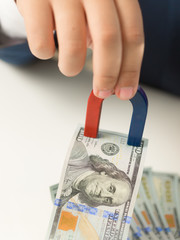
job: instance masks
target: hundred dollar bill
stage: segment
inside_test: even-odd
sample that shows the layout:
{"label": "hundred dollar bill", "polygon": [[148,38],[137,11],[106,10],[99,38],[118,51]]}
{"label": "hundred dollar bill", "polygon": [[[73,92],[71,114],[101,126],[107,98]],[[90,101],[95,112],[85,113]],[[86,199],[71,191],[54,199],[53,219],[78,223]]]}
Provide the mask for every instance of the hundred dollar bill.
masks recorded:
{"label": "hundred dollar bill", "polygon": [[131,226],[128,233],[128,237],[127,240],[134,240],[133,232]]}
{"label": "hundred dollar bill", "polygon": [[180,232],[179,225],[179,221],[177,215],[177,211],[176,198],[175,191],[176,193],[175,179],[175,175],[170,173],[167,173],[153,172],[152,175],[157,198],[159,203],[162,208],[164,215],[169,227],[170,227],[175,239],[177,239],[180,237],[179,232]]}
{"label": "hundred dollar bill", "polygon": [[55,184],[55,185],[50,186],[50,190],[52,202],[54,203],[55,201],[58,188],[59,184]]}
{"label": "hundred dollar bill", "polygon": [[140,188],[138,193],[136,202],[135,207],[135,209],[144,226],[144,231],[149,233],[150,234],[152,239],[155,240],[161,239],[160,238],[159,232],[155,229],[159,229],[156,224],[156,220],[157,219],[153,220],[154,217],[152,213],[151,208],[148,204],[148,199],[147,199],[142,185],[140,185]]}
{"label": "hundred dollar bill", "polygon": [[156,208],[154,207],[152,197],[148,187],[148,184],[145,177],[143,175],[142,181],[140,186],[139,191],[140,196],[143,201],[144,206],[146,210],[146,213],[148,213],[148,215],[149,219],[147,219],[148,222],[150,220],[153,227],[153,231],[155,232],[159,239],[164,240],[168,240],[168,238],[163,230],[163,228],[160,219],[157,217]]}
{"label": "hundred dollar bill", "polygon": [[[141,222],[141,228],[143,229],[140,229],[136,226],[136,232],[134,236],[131,228],[129,229],[128,236],[128,240],[132,240],[137,238],[138,236],[136,235],[139,235],[141,236],[141,239],[144,235],[144,234],[141,230],[144,230],[148,236],[148,239],[153,240],[159,240],[159,239],[155,234],[152,229],[150,225],[150,220],[148,219],[148,215],[149,214],[145,213],[145,208],[143,212],[141,212],[137,204],[137,200],[136,199],[136,203],[134,211],[134,218],[136,215],[136,222],[139,221],[139,226]],[[58,189],[58,184],[56,184],[52,186],[51,185],[50,190],[53,203],[54,202],[56,198],[56,194]],[[139,195],[138,193],[138,197],[139,199]],[[140,234],[138,230],[140,230]],[[145,216],[145,220],[144,218]]]}
{"label": "hundred dollar bill", "polygon": [[139,222],[135,212],[134,212],[132,217],[131,226],[133,233],[134,238],[137,239],[147,240],[151,240],[151,238],[143,232],[141,223]]}
{"label": "hundred dollar bill", "polygon": [[176,215],[177,222],[178,236],[180,236],[180,178],[176,175],[175,174],[174,183],[174,188],[175,200],[175,204],[177,212],[177,217]]}
{"label": "hundred dollar bill", "polygon": [[149,200],[151,201],[153,212],[156,217],[159,221],[163,230],[165,231],[166,235],[166,239],[173,240],[175,239],[172,233],[167,221],[165,217],[162,209],[158,201],[157,195],[155,191],[155,186],[154,188],[152,173],[151,169],[147,169],[143,171],[142,184],[145,190],[146,194],[148,193],[149,195]]}
{"label": "hundred dollar bill", "polygon": [[[101,240],[112,239],[125,240],[128,236],[129,227],[134,206],[141,179],[143,168],[143,164],[147,147],[148,141],[143,139],[140,147],[127,146],[127,135],[106,131],[99,131],[99,136],[95,139],[84,137],[84,129],[80,126],[75,133],[66,158],[60,182],[59,183],[51,219],[47,236],[48,240],[60,239],[67,240],[73,239],[78,240]],[[52,189],[52,196],[54,199],[56,188],[54,186],[54,194]]]}
{"label": "hundred dollar bill", "polygon": [[[134,210],[135,213],[137,218],[141,224],[143,231],[148,235],[149,239],[154,240],[159,240],[159,239],[155,234],[153,231],[153,229],[150,225],[150,221],[147,222],[148,218],[148,214],[144,211],[146,211],[144,208],[143,212],[140,207],[139,209],[139,207],[136,203]],[[145,219],[146,216],[146,221]]]}

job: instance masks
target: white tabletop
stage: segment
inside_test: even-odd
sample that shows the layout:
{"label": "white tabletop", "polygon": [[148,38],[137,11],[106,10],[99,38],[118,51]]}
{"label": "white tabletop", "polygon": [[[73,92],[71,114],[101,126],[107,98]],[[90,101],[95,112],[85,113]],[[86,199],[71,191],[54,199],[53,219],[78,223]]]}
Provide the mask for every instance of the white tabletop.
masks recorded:
{"label": "white tabletop", "polygon": [[[21,68],[12,66],[0,61],[0,165],[0,187],[1,191],[0,214],[0,239],[37,240],[44,240],[47,230],[52,208],[52,204],[49,190],[49,186],[58,182],[60,178],[61,169],[65,158],[70,141],[76,127],[79,123],[84,124],[86,110],[87,100],[92,88],[92,74],[85,70],[78,76],[71,79],[63,76],[59,71],[54,60],[49,61],[42,61],[32,65]],[[179,138],[180,134],[180,98],[166,93],[143,86],[149,100],[149,107],[146,125],[144,132],[144,137],[149,139],[149,145],[146,159],[145,166],[150,166],[154,170],[180,173],[180,159],[179,154],[180,142]],[[132,107],[129,101],[120,101],[114,95],[104,101],[100,124],[100,128],[119,132],[128,133],[131,115]]]}

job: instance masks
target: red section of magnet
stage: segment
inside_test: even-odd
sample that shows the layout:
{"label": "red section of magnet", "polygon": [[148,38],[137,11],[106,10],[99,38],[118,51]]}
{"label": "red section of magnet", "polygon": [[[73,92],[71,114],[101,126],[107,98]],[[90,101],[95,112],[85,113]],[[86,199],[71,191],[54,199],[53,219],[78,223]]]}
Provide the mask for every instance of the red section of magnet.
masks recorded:
{"label": "red section of magnet", "polygon": [[93,92],[94,91],[92,91],[88,99],[87,110],[86,115],[86,119],[84,132],[84,136],[92,138],[96,138],[97,136],[99,125],[100,117],[101,113],[102,103],[104,99],[101,99],[95,96]]}

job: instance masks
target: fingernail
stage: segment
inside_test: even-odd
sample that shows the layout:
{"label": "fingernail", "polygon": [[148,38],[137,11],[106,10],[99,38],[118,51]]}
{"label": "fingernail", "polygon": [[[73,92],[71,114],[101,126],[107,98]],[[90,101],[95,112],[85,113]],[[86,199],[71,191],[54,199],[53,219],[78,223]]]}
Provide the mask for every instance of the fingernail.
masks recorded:
{"label": "fingernail", "polygon": [[123,100],[127,100],[132,98],[133,96],[134,91],[133,87],[122,87],[124,88],[120,88],[118,95],[119,98]]}
{"label": "fingernail", "polygon": [[100,98],[104,98],[103,99],[108,97],[112,95],[113,93],[113,91],[112,90],[108,90],[102,91],[94,90],[94,94]]}

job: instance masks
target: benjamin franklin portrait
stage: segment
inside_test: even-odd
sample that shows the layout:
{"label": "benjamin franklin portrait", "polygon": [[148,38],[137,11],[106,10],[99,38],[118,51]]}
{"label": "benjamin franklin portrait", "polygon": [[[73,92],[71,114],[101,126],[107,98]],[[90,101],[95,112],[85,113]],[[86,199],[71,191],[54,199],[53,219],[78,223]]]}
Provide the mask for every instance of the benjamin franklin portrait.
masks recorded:
{"label": "benjamin franklin portrait", "polygon": [[130,199],[132,192],[132,188],[130,180],[126,173],[117,168],[115,165],[108,160],[96,155],[91,155],[89,156],[83,143],[76,141],[72,150],[68,163],[65,176],[61,194],[61,206],[67,202],[74,196],[78,194],[78,198],[81,203],[84,203],[91,207],[96,207],[101,205],[110,206],[114,207],[123,204]]}

